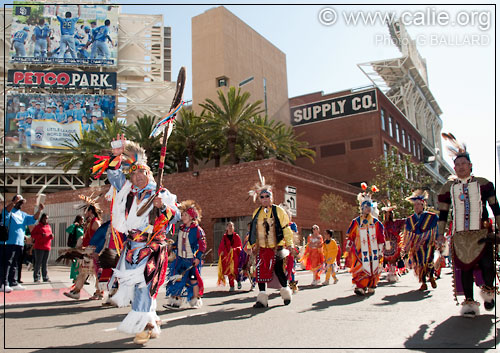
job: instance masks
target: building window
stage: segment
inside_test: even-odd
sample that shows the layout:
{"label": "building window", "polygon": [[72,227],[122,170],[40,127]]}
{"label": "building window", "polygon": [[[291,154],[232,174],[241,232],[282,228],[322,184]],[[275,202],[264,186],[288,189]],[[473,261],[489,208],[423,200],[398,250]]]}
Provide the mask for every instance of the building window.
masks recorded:
{"label": "building window", "polygon": [[226,77],[220,77],[216,79],[216,86],[219,87],[227,87],[229,79]]}
{"label": "building window", "polygon": [[405,131],[403,128],[401,131],[402,142],[403,148],[406,148],[406,136]]}
{"label": "building window", "polygon": [[346,151],[345,147],[345,143],[336,143],[338,144],[333,144],[320,147],[321,155],[322,158],[327,157],[338,155],[344,155]]}
{"label": "building window", "polygon": [[411,154],[412,149],[411,151],[411,137],[408,133],[408,149]]}
{"label": "building window", "polygon": [[385,112],[382,108],[381,111],[381,127],[383,131],[386,131],[385,116]]}
{"label": "building window", "polygon": [[389,134],[392,138],[393,136],[393,132],[392,121],[392,117],[389,116],[388,118],[388,122]]}
{"label": "building window", "polygon": [[384,143],[384,156],[387,161],[389,146],[387,143],[386,143]]}
{"label": "building window", "polygon": [[353,141],[350,142],[350,146],[351,150],[359,149],[368,148],[373,146],[373,142],[371,138],[370,139],[366,139]]}
{"label": "building window", "polygon": [[413,154],[416,158],[417,155],[416,148],[416,142],[413,138]]}
{"label": "building window", "polygon": [[399,123],[397,121],[395,124],[395,129],[396,139],[399,144],[400,141],[399,127]]}
{"label": "building window", "polygon": [[418,144],[417,153],[418,160],[421,160],[421,146],[422,145]]}

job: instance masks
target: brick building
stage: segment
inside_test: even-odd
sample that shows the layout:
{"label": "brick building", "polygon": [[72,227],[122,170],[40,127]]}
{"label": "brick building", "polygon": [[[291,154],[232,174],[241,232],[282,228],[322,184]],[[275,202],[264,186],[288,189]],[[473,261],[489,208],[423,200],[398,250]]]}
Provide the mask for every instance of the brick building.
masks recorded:
{"label": "brick building", "polygon": [[[206,232],[208,249],[214,249],[207,258],[207,262],[215,261],[218,248],[227,221],[232,220],[235,224],[238,233],[244,237],[252,213],[257,206],[248,196],[248,192],[258,180],[257,168],[261,171],[267,183],[273,185],[275,202],[282,203],[285,199],[285,187],[294,187],[296,191],[296,209],[297,215],[293,220],[297,223],[300,235],[309,235],[312,224],[318,224],[323,231],[328,228],[335,229],[338,240],[342,240],[351,219],[344,219],[335,224],[326,224],[319,219],[319,204],[323,194],[332,192],[341,195],[345,200],[354,205],[356,196],[360,189],[299,167],[293,166],[277,160],[264,160],[217,168],[205,169],[201,171],[174,174],[165,176],[165,184],[180,200],[193,199],[199,203],[202,209],[202,226]],[[92,195],[104,195],[109,185],[98,187],[48,194],[45,203],[55,237],[51,260],[56,257],[58,247],[65,247],[65,230],[79,211],[73,206],[80,203],[79,194]],[[35,197],[30,197],[24,209],[28,214],[32,212],[35,201]],[[99,200],[106,213],[103,219],[109,219],[109,204],[103,197]]]}
{"label": "brick building", "polygon": [[422,145],[422,139],[420,134],[398,109],[377,87],[357,91],[347,90],[325,95],[321,92],[317,92],[290,98],[291,116],[291,121],[297,134],[302,135],[299,139],[308,142],[310,147],[316,151],[315,164],[304,158],[298,159],[297,165],[317,173],[357,186],[362,182],[367,182],[374,176],[371,161],[390,151],[391,146],[397,147],[400,154],[411,154],[414,162],[423,162]]}

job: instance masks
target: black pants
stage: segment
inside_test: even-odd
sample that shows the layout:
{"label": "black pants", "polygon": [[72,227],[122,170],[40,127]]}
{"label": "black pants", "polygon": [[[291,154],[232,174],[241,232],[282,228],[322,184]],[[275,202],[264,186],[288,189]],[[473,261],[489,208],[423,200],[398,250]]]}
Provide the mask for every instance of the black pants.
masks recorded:
{"label": "black pants", "polygon": [[23,247],[18,245],[0,245],[0,284],[3,285],[15,286],[18,284],[17,281],[18,261]]}
{"label": "black pants", "polygon": [[[479,266],[486,286],[492,287],[494,285],[495,273],[495,268],[493,254],[493,247],[491,243],[487,243],[485,246],[485,251],[483,255],[478,264]],[[461,278],[464,292],[466,299],[473,299],[473,287],[474,283],[473,274],[473,268],[467,271],[461,270]]]}
{"label": "black pants", "polygon": [[19,282],[21,281],[22,267],[24,260],[24,248],[23,246],[19,256],[18,263],[17,281]]}
{"label": "black pants", "polygon": [[[283,266],[284,258],[280,259],[277,258],[275,263],[274,270],[275,273],[282,287],[287,287],[287,277],[284,272]],[[259,291],[265,291],[266,287],[266,283],[262,282],[258,283]]]}

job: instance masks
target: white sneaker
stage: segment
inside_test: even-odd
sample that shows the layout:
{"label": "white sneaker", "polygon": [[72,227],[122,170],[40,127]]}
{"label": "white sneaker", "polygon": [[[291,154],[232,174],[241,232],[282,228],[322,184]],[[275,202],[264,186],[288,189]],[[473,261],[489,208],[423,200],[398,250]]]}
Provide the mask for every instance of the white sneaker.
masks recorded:
{"label": "white sneaker", "polygon": [[69,292],[64,292],[63,294],[68,297],[76,300],[80,299],[80,292],[74,293],[76,292],[71,291]]}
{"label": "white sneaker", "polygon": [[3,285],[1,286],[0,287],[0,292],[4,292],[5,290],[5,293],[9,293],[12,292],[13,289],[10,286],[6,285],[5,286]]}
{"label": "white sneaker", "polygon": [[12,290],[25,290],[25,286],[24,288],[21,284],[18,283],[17,285],[11,287]]}

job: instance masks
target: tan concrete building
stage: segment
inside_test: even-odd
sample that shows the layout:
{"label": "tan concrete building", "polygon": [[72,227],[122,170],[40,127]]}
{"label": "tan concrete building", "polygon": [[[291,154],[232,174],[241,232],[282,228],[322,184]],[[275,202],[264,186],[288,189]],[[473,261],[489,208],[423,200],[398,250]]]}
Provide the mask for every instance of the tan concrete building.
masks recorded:
{"label": "tan concrete building", "polygon": [[192,18],[192,63],[193,79],[192,86],[194,111],[201,112],[199,105],[208,97],[218,103],[217,92],[221,88],[225,93],[230,86],[241,87],[242,91],[248,91],[251,95],[251,101],[262,100],[262,109],[267,111],[269,117],[289,125],[290,121],[287,84],[286,55],[266,39],[224,7],[220,6],[209,10]]}

